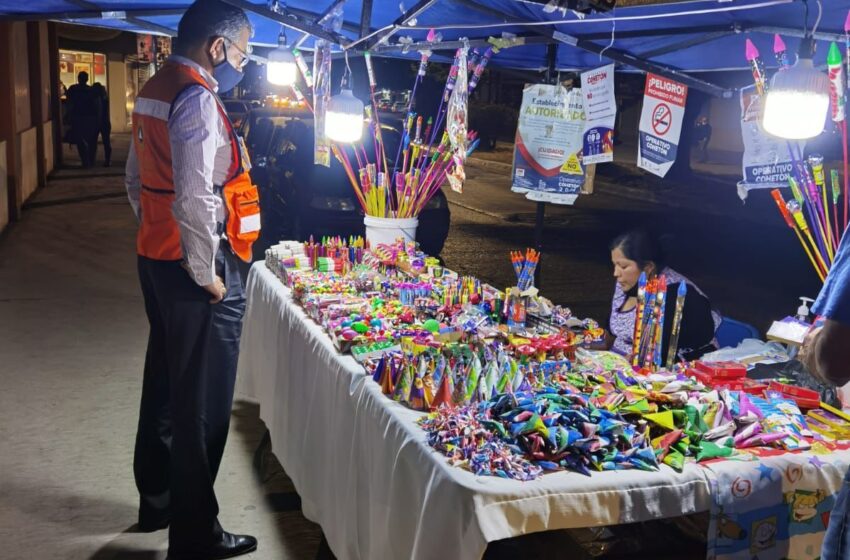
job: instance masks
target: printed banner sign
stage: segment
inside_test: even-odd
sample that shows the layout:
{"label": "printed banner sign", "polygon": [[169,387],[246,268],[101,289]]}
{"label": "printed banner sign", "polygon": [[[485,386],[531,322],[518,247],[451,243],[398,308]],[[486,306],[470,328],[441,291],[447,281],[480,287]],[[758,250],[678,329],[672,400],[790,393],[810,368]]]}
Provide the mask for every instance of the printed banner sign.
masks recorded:
{"label": "printed banner sign", "polygon": [[617,110],[614,92],[614,64],[606,66],[582,73],[581,80],[586,118],[583,141],[583,164],[588,164],[609,162],[613,161],[613,133]]}
{"label": "printed banner sign", "polygon": [[584,170],[582,164],[582,142],[585,120],[582,91],[578,89],[569,90],[559,85],[534,84],[525,86],[516,135],[512,179],[512,191],[522,193],[532,200],[572,205],[579,194],[584,178]]}
{"label": "printed banner sign", "polygon": [[664,177],[672,166],[676,159],[683,120],[688,89],[685,85],[670,79],[647,72],[644,99],[639,129],[638,166],[660,177]]}
{"label": "printed banner sign", "polygon": [[[770,135],[761,128],[761,119],[763,108],[763,98],[756,91],[754,85],[741,89],[740,95],[741,115],[741,129],[744,147],[742,164],[743,180],[738,183],[739,195],[744,200],[749,190],[755,189],[788,187],[788,177],[794,173],[788,142]],[[799,151],[803,152],[805,145],[801,141]]]}

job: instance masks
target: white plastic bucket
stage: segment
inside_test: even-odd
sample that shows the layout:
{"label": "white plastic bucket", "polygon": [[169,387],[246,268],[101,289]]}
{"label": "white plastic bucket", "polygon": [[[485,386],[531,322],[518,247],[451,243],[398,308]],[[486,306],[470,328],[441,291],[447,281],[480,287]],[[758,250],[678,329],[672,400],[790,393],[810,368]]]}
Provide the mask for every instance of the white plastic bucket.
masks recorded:
{"label": "white plastic bucket", "polygon": [[406,242],[411,242],[415,241],[418,224],[418,218],[384,218],[365,215],[364,222],[366,229],[366,238],[373,247],[379,244],[393,244],[397,239],[402,238]]}

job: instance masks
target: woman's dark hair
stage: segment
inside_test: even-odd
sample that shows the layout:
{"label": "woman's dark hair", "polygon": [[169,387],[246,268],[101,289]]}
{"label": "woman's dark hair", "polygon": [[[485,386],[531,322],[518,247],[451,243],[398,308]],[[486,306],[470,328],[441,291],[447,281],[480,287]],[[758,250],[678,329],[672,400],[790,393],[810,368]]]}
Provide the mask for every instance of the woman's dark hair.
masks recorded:
{"label": "woman's dark hair", "polygon": [[644,229],[635,229],[622,234],[614,239],[608,248],[612,251],[619,248],[627,259],[635,261],[642,270],[649,262],[654,263],[658,272],[664,269],[667,265],[667,261],[665,253],[657,239]]}

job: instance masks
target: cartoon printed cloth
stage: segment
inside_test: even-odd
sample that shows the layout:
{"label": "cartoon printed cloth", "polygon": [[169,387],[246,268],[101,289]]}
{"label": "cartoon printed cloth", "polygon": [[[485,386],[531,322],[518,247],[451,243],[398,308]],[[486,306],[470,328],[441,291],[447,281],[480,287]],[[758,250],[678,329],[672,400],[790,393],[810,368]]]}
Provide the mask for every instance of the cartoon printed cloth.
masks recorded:
{"label": "cartoon printed cloth", "polygon": [[705,465],[712,487],[713,502],[708,537],[707,560],[781,560],[813,560],[819,558],[830,514],[850,463],[850,452],[846,445],[815,443],[810,451],[797,453],[775,452],[766,449],[757,451],[761,457],[753,456],[744,461],[724,460]]}

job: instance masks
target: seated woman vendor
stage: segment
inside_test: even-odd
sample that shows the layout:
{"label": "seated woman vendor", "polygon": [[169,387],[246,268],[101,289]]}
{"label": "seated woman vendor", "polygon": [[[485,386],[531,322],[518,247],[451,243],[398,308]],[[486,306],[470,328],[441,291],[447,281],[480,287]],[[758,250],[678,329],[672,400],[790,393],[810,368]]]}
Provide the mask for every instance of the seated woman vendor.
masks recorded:
{"label": "seated woman vendor", "polygon": [[686,282],[687,288],[678,343],[678,359],[692,360],[716,349],[715,332],[720,323],[721,317],[712,307],[706,295],[688,279],[667,266],[657,242],[644,230],[634,230],[620,236],[613,241],[610,247],[616,282],[606,343],[608,348],[624,356],[631,357],[635,327],[638,287],[638,282],[643,271],[649,280],[660,274],[666,278],[667,286],[662,337],[662,356],[667,357],[678,290],[681,282]]}

